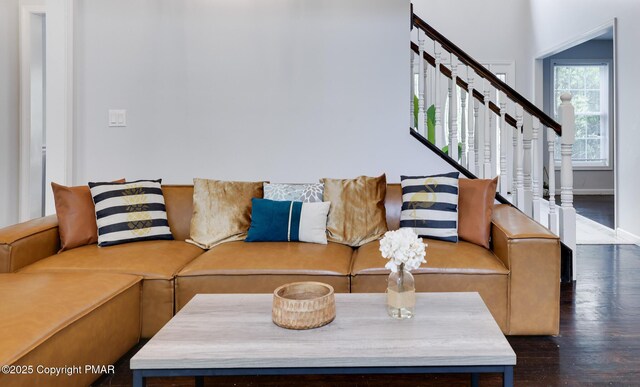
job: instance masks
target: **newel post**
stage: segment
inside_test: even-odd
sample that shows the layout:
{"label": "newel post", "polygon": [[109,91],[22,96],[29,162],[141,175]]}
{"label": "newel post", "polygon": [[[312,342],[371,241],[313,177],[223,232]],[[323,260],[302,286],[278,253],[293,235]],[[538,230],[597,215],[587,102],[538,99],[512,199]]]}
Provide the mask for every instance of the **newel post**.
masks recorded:
{"label": "newel post", "polygon": [[560,121],[562,126],[561,145],[561,196],[560,219],[560,235],[561,239],[573,252],[573,280],[576,280],[576,212],[573,206],[573,177],[572,154],[573,145],[575,141],[575,114],[573,105],[571,103],[572,96],[568,92],[561,95],[561,103],[558,110]]}

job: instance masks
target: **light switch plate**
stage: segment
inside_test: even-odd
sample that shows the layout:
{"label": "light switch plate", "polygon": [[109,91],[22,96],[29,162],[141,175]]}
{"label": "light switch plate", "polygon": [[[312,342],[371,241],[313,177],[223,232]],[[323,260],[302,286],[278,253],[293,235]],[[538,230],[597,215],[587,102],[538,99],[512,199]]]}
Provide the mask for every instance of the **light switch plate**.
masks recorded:
{"label": "light switch plate", "polygon": [[122,109],[108,109],[108,127],[126,127],[126,110]]}

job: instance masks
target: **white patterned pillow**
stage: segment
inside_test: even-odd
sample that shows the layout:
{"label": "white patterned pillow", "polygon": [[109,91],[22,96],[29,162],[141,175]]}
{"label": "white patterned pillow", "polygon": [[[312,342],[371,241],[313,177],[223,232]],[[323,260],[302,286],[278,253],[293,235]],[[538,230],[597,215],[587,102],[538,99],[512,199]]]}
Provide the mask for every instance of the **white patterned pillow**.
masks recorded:
{"label": "white patterned pillow", "polygon": [[306,203],[323,202],[323,191],[324,185],[321,183],[299,184],[269,183],[264,183],[264,199],[279,201],[297,201]]}
{"label": "white patterned pillow", "polygon": [[139,180],[134,182],[120,183],[89,183],[89,185],[95,206],[98,231],[98,246],[107,246],[137,241],[152,240],[169,240],[173,239],[168,223],[164,199],[161,187],[161,180]]}
{"label": "white patterned pillow", "polygon": [[400,223],[401,228],[412,228],[421,237],[452,242],[458,242],[458,184],[459,172],[454,172],[431,176],[401,176],[402,200]]}

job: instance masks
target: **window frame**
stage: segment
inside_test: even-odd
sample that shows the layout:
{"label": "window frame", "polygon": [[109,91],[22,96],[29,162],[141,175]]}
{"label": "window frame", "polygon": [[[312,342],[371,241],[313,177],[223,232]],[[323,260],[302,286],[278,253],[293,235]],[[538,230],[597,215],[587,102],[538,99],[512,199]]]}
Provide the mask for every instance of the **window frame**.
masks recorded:
{"label": "window frame", "polygon": [[[614,111],[613,106],[613,61],[610,59],[553,59],[549,61],[549,72],[551,77],[549,91],[549,100],[557,105],[551,105],[552,115],[560,101],[555,102],[555,66],[592,66],[596,65],[600,66],[605,65],[607,66],[606,90],[607,102],[605,106],[606,110],[604,113],[606,115],[608,130],[608,157],[605,165],[586,161],[572,161],[574,170],[613,170],[613,154],[614,150],[613,141],[613,119],[612,115]],[[556,159],[555,168],[556,172],[561,169],[561,164],[560,160]],[[556,141],[556,147],[559,146],[559,141]]]}

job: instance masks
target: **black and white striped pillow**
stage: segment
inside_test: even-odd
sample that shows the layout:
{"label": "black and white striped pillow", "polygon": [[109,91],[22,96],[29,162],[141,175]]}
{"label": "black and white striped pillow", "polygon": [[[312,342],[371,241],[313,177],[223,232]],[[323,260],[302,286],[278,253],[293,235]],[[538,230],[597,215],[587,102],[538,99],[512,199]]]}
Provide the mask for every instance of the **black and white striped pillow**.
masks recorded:
{"label": "black and white striped pillow", "polygon": [[137,241],[152,240],[169,240],[173,239],[168,223],[164,199],[161,187],[161,180],[139,180],[125,183],[89,183],[89,185],[95,206],[98,231],[98,246],[107,246]]}
{"label": "black and white striped pillow", "polygon": [[454,242],[458,242],[458,182],[459,172],[454,172],[445,174],[430,176],[401,176],[402,195],[403,201],[400,220],[400,227],[413,228],[419,236],[439,240]]}

